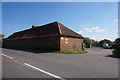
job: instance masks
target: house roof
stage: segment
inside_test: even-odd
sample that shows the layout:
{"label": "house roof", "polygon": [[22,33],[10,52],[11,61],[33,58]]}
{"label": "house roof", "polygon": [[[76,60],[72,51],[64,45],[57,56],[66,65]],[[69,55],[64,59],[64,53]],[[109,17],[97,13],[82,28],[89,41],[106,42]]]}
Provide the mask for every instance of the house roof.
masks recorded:
{"label": "house roof", "polygon": [[83,38],[82,36],[77,33],[66,27],[62,24],[56,21],[56,22],[51,23],[41,26],[34,26],[33,24],[32,28],[18,32],[14,33],[10,36],[6,39],[19,39],[26,38],[39,37],[44,36],[57,35],[70,37]]}

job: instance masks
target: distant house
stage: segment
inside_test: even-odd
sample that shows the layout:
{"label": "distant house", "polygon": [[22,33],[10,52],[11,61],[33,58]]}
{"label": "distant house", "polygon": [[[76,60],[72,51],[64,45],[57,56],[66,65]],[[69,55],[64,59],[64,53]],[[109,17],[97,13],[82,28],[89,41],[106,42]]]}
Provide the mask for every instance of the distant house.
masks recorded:
{"label": "distant house", "polygon": [[3,47],[18,48],[30,48],[28,49],[33,48],[41,49],[45,48],[43,49],[59,50],[70,50],[68,51],[82,50],[83,37],[77,33],[66,27],[60,23],[56,21],[56,22],[51,23],[41,26],[34,26],[33,24],[32,28],[22,31],[14,33],[10,36],[7,38],[3,40]]}

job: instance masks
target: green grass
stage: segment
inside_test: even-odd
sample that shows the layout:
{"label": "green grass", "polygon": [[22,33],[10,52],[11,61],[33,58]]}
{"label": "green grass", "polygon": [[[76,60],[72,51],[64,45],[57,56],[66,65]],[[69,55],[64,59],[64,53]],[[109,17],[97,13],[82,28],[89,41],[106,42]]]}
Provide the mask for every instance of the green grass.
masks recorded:
{"label": "green grass", "polygon": [[112,49],[112,51],[115,51],[115,49]]}
{"label": "green grass", "polygon": [[87,53],[87,51],[69,51],[63,50],[61,51],[56,51],[54,52],[59,53],[70,54],[80,54]]}

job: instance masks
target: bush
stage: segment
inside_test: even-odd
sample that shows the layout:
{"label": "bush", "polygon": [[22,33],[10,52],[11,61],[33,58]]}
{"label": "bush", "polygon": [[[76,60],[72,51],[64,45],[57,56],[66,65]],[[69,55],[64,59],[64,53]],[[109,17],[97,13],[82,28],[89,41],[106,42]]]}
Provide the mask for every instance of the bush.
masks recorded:
{"label": "bush", "polygon": [[93,43],[92,44],[93,47],[100,47],[100,45],[98,41],[92,40]]}
{"label": "bush", "polygon": [[115,44],[114,47],[115,45],[115,50],[113,51],[113,55],[117,57],[120,57],[120,38],[118,38],[115,40]]}

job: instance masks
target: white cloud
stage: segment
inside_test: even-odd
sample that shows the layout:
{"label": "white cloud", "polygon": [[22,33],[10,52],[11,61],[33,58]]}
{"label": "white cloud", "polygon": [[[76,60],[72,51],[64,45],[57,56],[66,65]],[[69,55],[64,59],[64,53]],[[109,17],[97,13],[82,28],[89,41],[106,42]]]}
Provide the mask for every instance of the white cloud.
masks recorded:
{"label": "white cloud", "polygon": [[114,35],[111,35],[107,38],[110,39],[112,41],[116,41],[114,40],[118,38],[118,36],[113,34]]}
{"label": "white cloud", "polygon": [[98,29],[94,32],[102,32],[106,31],[106,29]]}
{"label": "white cloud", "polygon": [[[117,35],[111,34],[113,35],[109,35],[106,37],[104,39],[109,39],[107,40],[116,41],[114,40],[118,38]],[[102,40],[103,40],[103,39],[102,39]]]}
{"label": "white cloud", "polygon": [[78,31],[77,33],[79,34],[83,34],[83,31]]}
{"label": "white cloud", "polygon": [[117,22],[120,20],[117,19],[113,21]]}
{"label": "white cloud", "polygon": [[97,26],[92,29],[94,30],[99,29],[99,27]]}
{"label": "white cloud", "polygon": [[101,36],[103,35],[97,36],[98,35],[86,36],[89,37],[91,39],[93,39],[99,41],[106,39],[113,41],[116,41],[114,40],[118,38],[116,34],[115,36],[113,33],[113,35]]}
{"label": "white cloud", "polygon": [[100,28],[97,26],[96,27],[88,28],[85,27],[84,30],[88,32],[93,32],[93,30],[96,30]]}
{"label": "white cloud", "polygon": [[86,27],[83,29],[87,32],[94,32],[92,31],[97,32],[103,32],[107,30],[105,29],[100,29],[99,26],[95,26],[97,27],[88,28]]}
{"label": "white cloud", "polygon": [[[120,38],[120,26],[118,26],[118,30],[117,31],[118,32],[118,37]],[[120,20],[116,20],[116,21],[119,21],[120,22]],[[115,21],[115,20],[114,20]]]}
{"label": "white cloud", "polygon": [[106,36],[101,35],[97,36],[99,35],[95,35],[89,36],[90,38],[98,41],[106,39],[113,41],[116,41],[114,40],[118,38],[118,35],[112,34],[108,34],[110,35],[104,35]]}

